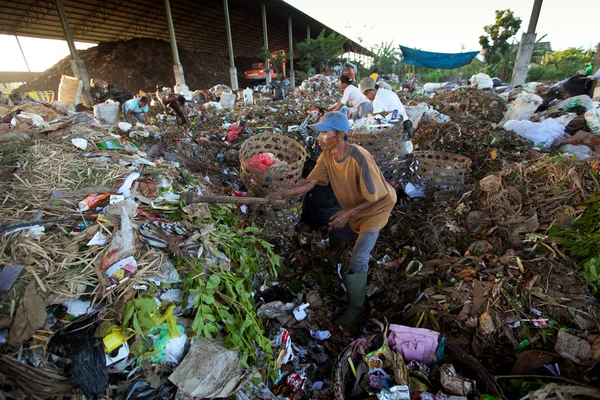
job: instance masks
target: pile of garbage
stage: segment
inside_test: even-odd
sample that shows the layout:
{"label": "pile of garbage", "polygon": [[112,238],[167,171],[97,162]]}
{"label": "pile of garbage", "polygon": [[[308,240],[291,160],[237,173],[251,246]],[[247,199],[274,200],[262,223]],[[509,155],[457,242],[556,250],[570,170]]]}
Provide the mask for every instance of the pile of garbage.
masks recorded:
{"label": "pile of garbage", "polygon": [[[80,58],[84,61],[90,78],[103,79],[117,87],[136,92],[140,90],[147,92],[155,91],[157,87],[173,87],[175,83],[172,67],[173,63],[171,48],[169,42],[162,40],[146,38],[136,38],[125,41],[103,42],[92,48],[78,51]],[[208,53],[182,48],[179,53],[181,62],[185,72],[186,83],[192,88],[202,88],[211,87],[216,82],[225,82],[229,80],[229,62],[227,57],[218,56]],[[62,75],[72,75],[70,57],[66,57],[47,70],[42,72],[29,82],[17,89],[22,92],[51,90],[57,93]],[[243,57],[237,57],[236,62],[247,63]]]}
{"label": "pile of garbage", "polygon": [[[355,121],[354,131],[396,142],[393,133],[402,134],[403,149],[377,155],[409,169],[408,182],[394,182],[403,195],[374,249],[367,287],[369,318],[341,331],[330,323],[345,305],[342,275],[350,253],[329,248],[326,221],[316,225],[304,220],[293,229],[266,230],[264,199],[249,197],[253,183],[245,175],[239,159],[246,140],[273,132],[297,141],[309,154],[304,173],[315,162],[314,138],[307,128],[341,97],[335,78],[316,75],[279,102],[259,92],[235,94],[223,86],[194,94],[197,100],[187,102],[190,125],[178,125],[174,117],[156,103],[146,124],[107,124],[90,113],[24,98],[2,109],[0,127],[0,232],[0,391],[12,397],[164,398],[317,399],[367,398],[392,399],[539,398],[590,395],[599,381],[594,368],[600,358],[597,320],[600,304],[594,296],[600,288],[597,217],[600,207],[594,114],[598,103],[579,94],[546,105],[526,89],[504,96],[488,90],[461,88],[431,97],[410,93],[406,111],[414,124],[409,130],[396,115]],[[281,152],[264,148],[247,160],[249,165],[265,176],[291,166]],[[424,165],[436,154],[439,174],[435,184],[422,180]],[[563,145],[588,146],[590,158],[578,159]],[[465,160],[460,181],[445,185],[458,160]],[[568,128],[582,114],[585,128],[571,137]],[[325,204],[324,192],[307,196],[314,204]],[[330,202],[319,211],[337,210]],[[558,123],[563,131],[553,136]]]}

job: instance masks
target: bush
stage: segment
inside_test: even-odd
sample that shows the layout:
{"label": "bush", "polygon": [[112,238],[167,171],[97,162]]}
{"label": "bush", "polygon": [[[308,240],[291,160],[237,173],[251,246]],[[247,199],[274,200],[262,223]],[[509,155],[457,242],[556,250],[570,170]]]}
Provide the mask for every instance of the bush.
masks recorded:
{"label": "bush", "polygon": [[528,82],[541,81],[550,81],[561,80],[567,77],[564,73],[560,71],[553,65],[549,65],[545,66],[533,66],[529,69],[527,79]]}

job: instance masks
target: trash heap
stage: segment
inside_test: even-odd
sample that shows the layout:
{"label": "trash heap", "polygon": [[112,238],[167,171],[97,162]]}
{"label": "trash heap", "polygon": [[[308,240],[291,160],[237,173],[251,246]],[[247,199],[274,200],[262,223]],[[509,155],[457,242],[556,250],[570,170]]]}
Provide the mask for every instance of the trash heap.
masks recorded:
{"label": "trash heap", "polygon": [[[0,128],[1,225],[0,252],[0,393],[17,398],[152,398],[325,399],[363,398],[396,399],[544,398],[595,394],[598,378],[594,367],[600,358],[597,320],[598,260],[597,214],[600,207],[594,117],[597,104],[577,93],[554,102],[534,93],[550,85],[541,85],[505,94],[464,87],[431,97],[411,94],[405,103],[413,124],[413,136],[394,118],[357,124],[349,141],[371,143],[377,160],[392,172],[404,167],[407,173],[393,182],[403,195],[373,252],[367,291],[370,315],[360,323],[340,331],[330,323],[345,305],[342,276],[350,251],[329,248],[326,226],[316,229],[303,222],[286,223],[285,216],[298,216],[299,202],[278,206],[253,200],[296,180],[311,167],[314,139],[306,127],[341,97],[335,79],[317,75],[281,101],[271,101],[258,92],[252,105],[245,94],[234,99],[232,108],[197,102],[188,102],[189,126],[176,125],[175,117],[156,106],[147,125],[105,125],[90,113],[24,99],[2,109]],[[565,144],[590,148],[590,158],[578,159]],[[515,122],[542,124],[521,132]],[[554,137],[556,122],[564,129]]]}

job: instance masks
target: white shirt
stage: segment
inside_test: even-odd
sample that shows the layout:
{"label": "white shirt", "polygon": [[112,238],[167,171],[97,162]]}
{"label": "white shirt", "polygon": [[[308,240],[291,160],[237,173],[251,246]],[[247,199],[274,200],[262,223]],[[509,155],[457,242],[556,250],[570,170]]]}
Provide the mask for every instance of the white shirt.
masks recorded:
{"label": "white shirt", "polygon": [[379,88],[373,101],[373,113],[375,114],[383,112],[392,112],[397,109],[400,116],[401,115],[405,121],[410,119],[407,114],[405,108],[402,104],[399,98],[393,91],[385,89]]}
{"label": "white shirt", "polygon": [[360,91],[357,87],[353,85],[349,85],[344,91],[343,96],[341,100],[341,104],[346,105],[348,102],[351,107],[357,107],[361,104],[370,101]]}

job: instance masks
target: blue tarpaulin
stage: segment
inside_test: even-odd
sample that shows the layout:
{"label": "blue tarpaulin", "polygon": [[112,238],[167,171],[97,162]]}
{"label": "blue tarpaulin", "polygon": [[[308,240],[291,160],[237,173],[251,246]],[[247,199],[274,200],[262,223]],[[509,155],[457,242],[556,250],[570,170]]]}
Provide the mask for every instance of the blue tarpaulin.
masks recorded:
{"label": "blue tarpaulin", "polygon": [[471,63],[473,59],[479,52],[477,51],[462,53],[437,53],[418,50],[402,46],[400,46],[403,56],[402,62],[413,66],[441,69],[454,69]]}

